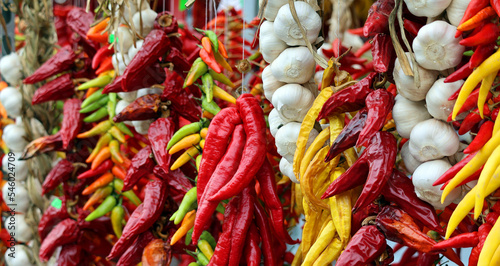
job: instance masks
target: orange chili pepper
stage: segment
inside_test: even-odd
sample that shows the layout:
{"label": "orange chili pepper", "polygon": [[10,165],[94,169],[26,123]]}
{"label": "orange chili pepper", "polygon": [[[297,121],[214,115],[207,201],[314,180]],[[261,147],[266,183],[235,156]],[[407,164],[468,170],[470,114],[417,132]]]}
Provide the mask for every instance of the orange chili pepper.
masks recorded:
{"label": "orange chili pepper", "polygon": [[97,189],[95,192],[88,200],[85,204],[83,208],[83,210],[87,210],[99,201],[105,198],[111,194],[113,190],[114,189],[110,186],[106,186],[108,187],[102,187]]}
{"label": "orange chili pepper", "polygon": [[107,44],[109,39],[109,35],[108,32],[101,32],[97,33],[87,33],[87,39],[100,43]]}
{"label": "orange chili pepper", "polygon": [[107,172],[100,177],[82,191],[82,195],[89,195],[98,189],[98,188],[103,187],[107,185],[113,181],[114,177],[112,173]]}
{"label": "orange chili pepper", "polygon": [[89,29],[87,33],[88,35],[89,33],[92,34],[99,33],[105,29],[107,27],[110,20],[110,17],[107,17],[100,22]]}
{"label": "orange chili pepper", "polygon": [[124,180],[126,175],[126,170],[121,167],[117,165],[115,165],[114,167],[113,165],[112,171],[111,169],[113,175],[122,180]]}
{"label": "orange chili pepper", "polygon": [[204,109],[202,116],[202,117],[206,118],[211,119],[215,116],[214,115],[205,110]]}
{"label": "orange chili pepper", "polygon": [[207,37],[203,37],[201,40],[202,46],[208,53],[212,53],[212,44],[209,38]]}
{"label": "orange chili pepper", "polygon": [[461,32],[471,30],[479,26],[482,22],[495,15],[497,15],[495,11],[491,6],[487,6],[481,10],[468,20],[464,22],[456,28],[458,29],[456,30],[463,31]]}
{"label": "orange chili pepper", "polygon": [[131,163],[130,159],[126,157],[122,157],[123,161],[123,163],[119,165],[126,169],[128,169],[129,168]]}
{"label": "orange chili pepper", "polygon": [[200,56],[203,61],[204,62],[217,73],[222,73],[222,68],[219,64],[214,56],[214,53],[208,53],[206,50],[202,49],[201,49],[199,53]]}
{"label": "orange chili pepper", "polygon": [[104,147],[96,156],[92,162],[91,167],[92,170],[96,169],[99,165],[107,159],[111,157],[110,148],[108,147]]}
{"label": "orange chili pepper", "polygon": [[202,138],[206,138],[208,132],[208,128],[203,128],[202,130],[201,128],[200,134]]}
{"label": "orange chili pepper", "polygon": [[226,50],[224,45],[219,39],[218,41],[219,45],[218,47],[218,51],[223,57],[227,59],[228,57],[227,50]]}
{"label": "orange chili pepper", "polygon": [[99,87],[91,87],[93,88],[89,88],[86,93],[86,98],[87,98],[94,93],[100,89]]}
{"label": "orange chili pepper", "polygon": [[178,241],[184,236],[185,236],[190,229],[194,227],[194,223],[196,215],[196,210],[191,210],[193,211],[188,212],[182,221],[181,225],[177,231],[174,234],[171,239],[171,241],[170,245],[174,244]]}

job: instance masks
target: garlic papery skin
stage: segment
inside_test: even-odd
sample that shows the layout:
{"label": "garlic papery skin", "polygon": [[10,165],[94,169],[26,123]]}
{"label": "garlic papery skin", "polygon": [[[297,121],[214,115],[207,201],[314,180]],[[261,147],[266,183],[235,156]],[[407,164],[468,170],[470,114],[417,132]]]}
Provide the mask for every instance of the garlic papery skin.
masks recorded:
{"label": "garlic papery skin", "polygon": [[129,102],[133,102],[137,97],[137,91],[131,91],[129,92],[119,92],[117,93],[120,98],[125,101]]}
{"label": "garlic papery skin", "polygon": [[[151,9],[147,9],[140,12],[141,13],[137,12],[133,15],[132,20],[133,25],[137,33],[144,37],[148,35],[152,30],[153,29],[155,20],[157,16],[157,13]],[[142,31],[141,28],[141,17],[142,19]]]}
{"label": "garlic papery skin", "polygon": [[313,103],[315,98],[311,91],[302,86],[298,84],[287,84],[277,89],[272,98],[272,103],[275,108],[283,120],[294,121],[301,122],[304,118],[308,111],[311,107]]}
{"label": "garlic papery skin", "polygon": [[149,120],[136,121],[132,121],[132,123],[136,132],[142,135],[143,135],[147,134],[150,126],[152,122],[154,122],[153,118]]}
{"label": "garlic papery skin", "polygon": [[2,188],[2,196],[4,201],[8,204],[14,204],[16,207],[16,212],[19,212],[23,213],[27,211],[31,203],[27,189],[20,183],[22,182],[15,180],[17,181],[10,181],[6,182]]}
{"label": "garlic papery skin", "polygon": [[[19,160],[22,154],[20,153],[16,153],[14,157],[8,156],[3,156],[2,161],[2,168],[5,173],[13,173],[15,177],[16,181],[22,181],[26,180],[28,173],[28,169],[26,163],[28,162],[25,160]],[[9,171],[9,167],[11,170],[15,170],[13,171]],[[9,159],[12,158],[14,159]]]}
{"label": "garlic papery skin", "polygon": [[276,134],[279,129],[290,121],[283,120],[276,109],[272,109],[268,116],[268,121],[271,134],[274,137],[276,137]]}
{"label": "garlic papery skin", "polygon": [[451,113],[455,104],[455,100],[451,101],[448,100],[450,96],[458,90],[463,85],[464,81],[462,80],[450,83],[444,83],[445,78],[441,78],[436,81],[432,86],[428,92],[426,96],[426,103],[428,111],[434,118],[446,121],[448,117]]}
{"label": "garlic papery skin", "polygon": [[418,34],[414,40],[412,46],[417,63],[421,66],[427,69],[438,70],[443,70],[457,66],[461,61],[465,47],[459,44],[463,37],[454,38],[457,29],[455,26],[451,25],[444,21],[438,20],[424,26],[419,30]]}
{"label": "garlic papery skin", "polygon": [[[289,162],[293,162],[293,160],[296,148],[296,142],[298,138],[300,132],[301,124],[294,122],[290,122],[281,127],[276,134],[275,139],[275,143],[277,148],[277,152],[283,157],[287,159]],[[309,146],[313,142],[315,138],[318,134],[317,130],[313,129],[310,134],[306,146]]]}
{"label": "garlic papery skin", "polygon": [[2,136],[2,138],[6,144],[9,149],[14,152],[22,152],[28,143],[26,140],[26,133],[24,127],[20,125],[16,124],[10,124],[6,126],[5,127]]}
{"label": "garlic papery skin", "polygon": [[270,65],[266,67],[265,67],[263,71],[262,72],[262,83],[264,92],[264,96],[270,101],[272,101],[272,98],[275,91],[279,88],[285,85],[286,85],[286,83],[279,81],[274,77],[272,73],[271,67]]}
{"label": "garlic papery skin", "polygon": [[11,221],[15,223],[15,226],[6,226],[7,231],[11,234],[16,236],[15,237],[16,241],[23,242],[21,243],[26,243],[33,239],[33,236],[32,231],[28,224],[26,223],[24,214],[16,214],[15,216],[11,216],[9,217],[14,217],[13,221]]}
{"label": "garlic papery skin", "polygon": [[409,151],[409,142],[406,142],[402,147],[400,153],[406,169],[409,172],[407,173],[413,174],[413,173],[417,167],[421,165],[423,162],[420,161],[413,157]]}
{"label": "garlic papery skin", "polygon": [[410,134],[409,147],[410,153],[418,160],[424,162],[436,159],[438,159],[455,154],[459,148],[459,141],[458,136],[452,126],[442,121],[435,119],[430,119],[419,123],[414,127]]}
{"label": "garlic papery skin", "polygon": [[[426,69],[419,65],[417,65],[420,83],[420,87],[416,87],[413,76],[406,76],[402,68],[398,59],[396,59],[393,74],[394,79],[398,92],[403,96],[409,100],[414,101],[419,101],[424,100],[427,93],[437,78],[439,72],[435,71]],[[409,53],[404,53],[410,62],[410,66],[414,69],[412,62],[410,59]]]}
{"label": "garlic papery skin", "polygon": [[446,11],[448,20],[450,21],[451,25],[458,27],[467,7],[470,2],[470,0],[452,0],[451,4],[447,7]]}
{"label": "garlic papery skin", "polygon": [[117,30],[116,34],[115,34],[117,38],[117,42],[115,45],[115,50],[118,52],[122,53],[127,54],[134,41],[134,37],[131,30],[127,27],[123,26],[120,26]]}
{"label": "garlic papery skin", "polygon": [[20,116],[21,116],[22,100],[22,96],[21,92],[17,89],[12,87],[5,87],[0,93],[0,101],[4,107],[8,115],[9,116],[13,118]]}
{"label": "garlic papery skin", "polygon": [[299,184],[299,182],[295,175],[293,171],[293,164],[288,161],[287,159],[283,158],[281,158],[279,165],[280,170],[285,176],[289,177],[292,182]]}
{"label": "garlic papery skin", "polygon": [[129,49],[128,51],[128,55],[130,60],[134,58],[137,53],[141,48],[144,42],[144,40],[138,40],[135,44],[135,48],[133,44],[132,45]]}
{"label": "garlic papery skin", "polygon": [[279,38],[274,34],[273,22],[265,21],[261,25],[259,35],[259,41],[260,51],[263,57],[266,62],[271,63],[278,57],[280,53],[288,47],[286,43]]}
{"label": "garlic papery skin", "polygon": [[29,266],[34,265],[32,266],[36,265],[32,263],[32,259],[30,258],[31,250],[27,247],[21,244],[18,244],[13,247],[15,251],[11,251],[11,248],[7,249],[4,255],[4,258],[7,265],[12,265]]}
{"label": "garlic papery skin", "polygon": [[441,14],[450,4],[452,0],[404,0],[409,10],[413,15],[423,17],[435,17]]}
{"label": "garlic papery skin", "polygon": [[3,56],[0,60],[0,72],[2,76],[7,82],[13,86],[17,86],[22,84],[22,69],[21,60],[19,56],[16,52],[13,52],[8,55]]}
{"label": "garlic papery skin", "polygon": [[441,196],[443,192],[440,188],[442,186],[433,186],[432,184],[444,173],[452,166],[445,160],[434,160],[432,161],[426,162],[419,166],[415,171],[412,176],[412,182],[415,187],[415,191],[417,195],[420,199],[429,203],[437,209],[443,209],[460,196],[461,192],[461,188],[459,187],[455,188],[446,199],[442,205],[441,202]]}
{"label": "garlic papery skin", "polygon": [[118,71],[120,75],[124,75],[123,74],[127,65],[129,64],[130,60],[127,54],[122,55],[121,53],[115,53],[112,57],[112,62],[114,69]]}
{"label": "garlic papery skin", "polygon": [[273,76],[279,81],[287,83],[296,83],[301,84],[306,82],[313,77],[315,70],[315,61],[313,56],[307,48],[302,46],[300,47],[294,47],[285,49],[273,62],[270,66],[272,71]]}
{"label": "garlic papery skin", "polygon": [[428,112],[423,101],[417,102],[411,101],[400,95],[395,96],[395,104],[393,108],[393,117],[396,127],[397,131],[401,137],[406,138],[410,138],[410,134],[414,126],[423,121],[427,120],[431,118],[431,116]]}
{"label": "garlic papery skin", "polygon": [[139,98],[146,95],[151,94],[158,94],[158,95],[162,94],[163,90],[159,88],[143,88],[138,90],[137,91],[136,98]]}
{"label": "garlic papery skin", "polygon": [[[284,5],[288,3],[288,0],[267,0],[267,3],[264,10],[263,15],[266,20],[271,22],[274,21],[277,15],[280,8]],[[262,6],[263,0],[259,0],[259,8]]]}
{"label": "garlic papery skin", "polygon": [[[274,33],[287,44],[291,46],[302,45],[306,45],[302,32],[292,15],[289,4],[284,4],[279,10],[274,23]],[[322,22],[320,17],[308,3],[299,1],[294,2],[294,3],[298,19],[305,31],[306,37],[310,43],[314,43],[316,40],[321,29]]]}

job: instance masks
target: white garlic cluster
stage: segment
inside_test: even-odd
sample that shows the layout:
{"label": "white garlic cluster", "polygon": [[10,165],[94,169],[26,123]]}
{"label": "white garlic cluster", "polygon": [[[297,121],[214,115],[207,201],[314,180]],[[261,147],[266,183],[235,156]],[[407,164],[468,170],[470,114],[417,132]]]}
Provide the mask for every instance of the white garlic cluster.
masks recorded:
{"label": "white garlic cluster", "polygon": [[[277,0],[268,2],[264,10],[266,21],[262,23],[260,30],[260,51],[265,61],[271,64],[262,71],[264,95],[273,104],[274,108],[268,116],[271,133],[275,138],[278,152],[282,157],[280,164],[280,170],[294,182],[298,182],[293,172],[292,164],[296,148],[296,142],[300,131],[301,123],[313,103],[318,91],[313,81],[316,63],[312,54],[306,46],[305,38],[311,43],[315,42],[321,29],[321,18],[307,2],[298,1],[293,3],[299,20],[304,29],[305,37],[291,14],[289,1]],[[318,132],[314,128],[309,137],[309,144],[317,137]]]}

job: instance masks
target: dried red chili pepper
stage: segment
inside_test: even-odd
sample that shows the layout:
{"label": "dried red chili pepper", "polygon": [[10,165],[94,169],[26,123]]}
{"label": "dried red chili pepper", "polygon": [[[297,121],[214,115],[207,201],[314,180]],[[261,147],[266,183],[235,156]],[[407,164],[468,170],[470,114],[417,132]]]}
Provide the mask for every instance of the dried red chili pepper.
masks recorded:
{"label": "dried red chili pepper", "polygon": [[52,205],[47,208],[43,214],[38,225],[38,233],[42,242],[46,237],[55,225],[69,217],[67,210],[66,203],[66,199],[64,196],[59,199],[55,199],[56,201],[61,200],[61,207]]}
{"label": "dried red chili pepper", "polygon": [[40,259],[45,262],[48,261],[57,247],[66,244],[76,241],[78,239],[78,235],[79,229],[76,221],[71,219],[67,218],[55,226],[50,233],[49,233],[41,244],[39,254]]}
{"label": "dried red chili pepper", "polygon": [[65,159],[59,161],[56,166],[52,168],[45,178],[45,179],[42,185],[42,195],[46,194],[46,193],[51,191],[57,187],[60,183],[64,182],[70,178],[74,170],[74,167],[72,163]]}
{"label": "dried red chili pepper", "polygon": [[[192,237],[192,239],[196,245],[197,241],[203,230],[207,229],[209,225],[209,220],[216,209],[219,203],[218,201],[211,201],[207,200],[208,195],[212,195],[226,184],[233,176],[236,172],[242,156],[244,146],[246,142],[246,138],[243,126],[241,125],[237,125],[234,130],[228,148],[211,177],[206,185],[206,188],[200,197],[200,201],[198,203],[198,209],[195,220]],[[199,186],[197,192],[199,195]]]}
{"label": "dried red chili pepper", "polygon": [[368,12],[368,16],[363,27],[363,33],[365,37],[373,36],[378,33],[383,33],[388,32],[389,21],[388,20],[389,16],[395,5],[395,2],[392,0],[385,1],[381,0],[378,0],[371,6]]}
{"label": "dried red chili pepper", "polygon": [[475,232],[465,233],[461,234],[440,242],[434,245],[432,249],[435,250],[442,250],[450,248],[456,248],[475,247],[479,242],[479,240],[478,233],[474,231]]}
{"label": "dried red chili pepper", "polygon": [[131,160],[131,166],[127,169],[127,174],[124,180],[124,186],[122,191],[127,191],[131,189],[141,178],[152,172],[155,166],[155,163],[152,157],[152,151],[151,146],[148,145],[140,150]]}
{"label": "dried red chili pepper", "polygon": [[99,44],[84,37],[86,36],[91,24],[94,23],[94,15],[90,12],[86,12],[85,8],[80,8],[74,7],[67,15],[66,19],[66,23],[71,30],[75,32],[80,36],[80,40],[82,41],[85,48],[86,53],[91,57],[95,54],[95,50],[96,51],[100,48]]}
{"label": "dried red chili pepper", "polygon": [[238,212],[238,208],[240,204],[241,198],[240,194],[237,196],[232,198],[226,206],[224,214],[224,221],[222,227],[222,233],[219,237],[214,253],[210,261],[210,264],[215,265],[227,265],[229,260],[229,256],[231,251],[231,236],[234,226]]}
{"label": "dried red chili pepper", "polygon": [[341,266],[347,265],[352,266],[360,266],[369,264],[372,262],[384,252],[387,246],[386,241],[384,234],[378,230],[376,226],[372,225],[367,225],[369,226],[364,226],[359,230],[354,235],[349,242],[344,251],[337,260],[336,265]]}
{"label": "dried red chili pepper", "polygon": [[30,76],[23,80],[23,83],[28,84],[32,84],[43,81],[48,78],[69,69],[73,66],[77,56],[70,46],[66,46],[61,48],[58,52],[43,64]]}
{"label": "dried red chili pepper", "polygon": [[136,265],[141,261],[143,252],[145,248],[149,243],[155,239],[154,235],[149,231],[145,231],[138,236],[131,246],[130,245],[120,258],[117,263],[117,265]]}
{"label": "dried red chili pepper", "polygon": [[[137,237],[137,233],[134,237],[125,238],[122,233],[122,235],[114,245],[111,251],[107,257],[108,260],[119,258],[127,249],[134,241]],[[128,231],[130,227],[134,224],[136,224],[141,216],[144,209],[145,204],[140,204],[134,211],[131,215],[124,228],[123,227],[123,232]]]}
{"label": "dried red chili pepper", "polygon": [[229,107],[221,110],[211,121],[206,138],[205,144],[204,155],[201,162],[198,177],[197,187],[198,203],[200,203],[201,197],[209,180],[226,151],[228,141],[233,133],[235,126],[242,123],[239,113],[237,108]]}
{"label": "dried red chili pepper", "polygon": [[478,262],[479,256],[484,245],[484,243],[488,235],[492,228],[492,225],[488,223],[484,223],[479,227],[478,231],[479,243],[473,248],[469,257],[469,266],[476,266]]}
{"label": "dried red chili pepper", "polygon": [[106,239],[104,235],[101,235],[96,232],[92,231],[93,230],[84,229],[80,235],[79,240],[78,238],[78,243],[85,251],[98,256],[104,258],[108,255],[112,248],[112,244]]}
{"label": "dried red chili pepper", "polygon": [[383,89],[379,89],[372,92],[366,97],[365,101],[368,112],[366,120],[362,130],[357,141],[356,146],[367,146],[370,139],[377,131],[381,130],[384,125],[386,118],[391,111],[395,101],[393,95],[388,91]]}
{"label": "dried red chili pepper", "polygon": [[258,201],[254,201],[254,212],[256,224],[259,229],[262,241],[262,251],[264,258],[264,265],[278,265],[278,259],[274,249],[273,240],[272,230],[265,212],[263,208]]}
{"label": "dried red chili pepper", "polygon": [[252,223],[248,231],[246,239],[246,243],[244,251],[244,255],[246,263],[249,266],[259,266],[261,262],[261,250],[259,246],[261,241],[260,238],[261,238],[258,230],[256,226]]}
{"label": "dried red chili pepper", "polygon": [[25,148],[24,152],[21,157],[22,160],[26,160],[40,154],[45,153],[52,151],[62,151],[62,143],[61,134],[58,132],[57,134],[41,137],[29,143]]}
{"label": "dried red chili pepper", "polygon": [[353,85],[334,94],[326,101],[319,114],[317,120],[318,121],[332,114],[340,112],[347,112],[356,111],[360,109],[365,106],[365,99],[372,90],[372,85],[375,79],[377,73],[373,72],[369,74],[369,75]]}
{"label": "dried red chili pepper", "polygon": [[372,40],[372,49],[371,49],[373,57],[373,67],[376,72],[381,73],[387,72],[389,70],[391,62],[394,62],[395,53],[390,35],[386,34],[377,34]]}
{"label": "dried red chili pepper", "polygon": [[[462,122],[458,132],[459,135],[462,135],[468,132],[478,124],[482,119],[479,113],[479,109],[477,108],[471,112],[466,116]],[[483,106],[483,111],[485,116],[489,116],[491,113],[487,104]]]}
{"label": "dried red chili pepper", "polygon": [[215,194],[210,196],[207,200],[223,200],[233,196],[239,193],[247,186],[248,186],[263,163],[265,159],[266,145],[266,125],[262,108],[261,108],[258,100],[252,94],[242,94],[237,100],[236,104],[242,119],[247,139],[239,167],[233,178],[222,188]]}
{"label": "dried red chili pepper", "polygon": [[276,186],[274,171],[272,166],[267,159],[266,159],[260,169],[257,173],[256,177],[259,183],[260,187],[261,194],[267,208],[271,217],[272,226],[278,238],[286,243],[290,244],[294,244],[298,242],[293,240],[285,229],[284,224],[283,209],[279,198],[277,193]]}
{"label": "dried red chili pepper", "polygon": [[[173,111],[179,114],[185,118],[193,122],[199,120],[201,116],[201,110],[199,106],[193,100],[190,96],[188,92],[183,89],[183,80],[181,76],[175,72],[168,71],[167,77],[162,85],[165,87],[161,96],[161,100],[165,102],[170,100],[172,104],[168,107]],[[195,97],[201,97],[201,92],[197,87],[196,89],[197,95],[192,95]],[[190,86],[188,89],[192,88]]]}
{"label": "dried red chili pepper", "polygon": [[497,25],[493,23],[488,23],[481,28],[481,30],[472,36],[468,37],[464,39],[459,42],[462,46],[472,46],[485,45],[493,43],[495,43],[500,33],[500,30],[499,30]]}
{"label": "dried red chili pepper", "polygon": [[469,67],[469,64],[464,64],[463,66],[458,69],[457,69],[451,74],[447,77],[445,78],[444,83],[449,83],[464,79],[468,77],[473,71],[474,70]]}
{"label": "dried red chili pepper", "polygon": [[490,121],[486,121],[486,122],[482,124],[478,132],[471,143],[468,146],[463,152],[466,154],[469,154],[480,150],[492,136],[493,132],[494,122]]}
{"label": "dried red chili pepper", "polygon": [[416,265],[423,266],[431,266],[435,265],[435,262],[439,260],[439,255],[437,254],[424,253],[419,255]]}
{"label": "dried red chili pepper", "polygon": [[385,199],[395,203],[399,206],[418,222],[443,235],[444,232],[440,224],[433,206],[417,197],[412,181],[402,173],[396,169],[394,169],[392,174],[383,189],[382,193]]}
{"label": "dried red chili pepper", "polygon": [[35,92],[32,99],[32,105],[43,103],[49,101],[53,101],[66,99],[72,97],[74,94],[74,84],[70,74],[64,74],[38,88]]}
{"label": "dried red chili pepper", "polygon": [[125,91],[130,91],[129,87],[133,84],[135,80],[142,79],[142,71],[136,71],[142,69],[146,66],[153,65],[157,61],[159,57],[163,56],[168,50],[170,46],[170,42],[165,32],[158,30],[152,30],[145,39],[143,44],[141,48],[131,61],[124,71],[123,77],[121,81],[122,87]]}
{"label": "dried red chili pepper", "polygon": [[191,65],[187,58],[184,55],[178,48],[172,47],[168,53],[168,54],[165,59],[166,62],[171,62],[173,65],[173,70],[179,75],[183,78],[185,78],[191,67]]}
{"label": "dried red chili pepper", "polygon": [[158,30],[161,30],[167,34],[174,33],[178,31],[178,24],[177,20],[173,14],[171,12],[167,11],[163,11],[163,12],[157,14],[157,16],[154,23],[154,28]]}
{"label": "dried red chili pepper", "polygon": [[61,132],[61,137],[63,144],[63,148],[67,149],[71,141],[77,138],[76,137],[82,127],[83,123],[82,120],[83,116],[80,112],[81,100],[77,99],[69,99],[64,103],[63,112],[63,119],[60,132]]}
{"label": "dried red chili pepper", "polygon": [[81,260],[83,255],[82,248],[81,246],[75,243],[71,243],[73,244],[67,244],[63,246],[61,250],[57,259],[57,265],[71,266],[75,266],[80,265]]}
{"label": "dried red chili pepper", "polygon": [[78,208],[78,225],[81,230],[86,229],[91,230],[97,233],[102,235],[106,235],[113,231],[110,217],[106,216],[103,216],[93,220],[89,222],[84,219],[92,212]]}
{"label": "dried red chili pepper", "polygon": [[125,121],[144,120],[152,119],[158,117],[158,111],[160,107],[161,100],[159,94],[147,94],[140,97],[135,100],[126,107],[118,114],[112,119],[116,123]]}
{"label": "dried red chili pepper", "polygon": [[162,167],[168,174],[170,163],[171,155],[167,152],[166,147],[172,136],[175,130],[175,125],[170,117],[168,118],[160,118],[151,124],[148,132],[148,136],[151,143],[151,147],[156,161],[160,167]]}
{"label": "dried red chili pepper", "polygon": [[340,153],[355,145],[367,119],[368,113],[368,109],[364,108],[358,112],[352,119],[342,130],[339,135],[335,140],[329,150],[325,159],[325,161],[329,161],[336,157]]}

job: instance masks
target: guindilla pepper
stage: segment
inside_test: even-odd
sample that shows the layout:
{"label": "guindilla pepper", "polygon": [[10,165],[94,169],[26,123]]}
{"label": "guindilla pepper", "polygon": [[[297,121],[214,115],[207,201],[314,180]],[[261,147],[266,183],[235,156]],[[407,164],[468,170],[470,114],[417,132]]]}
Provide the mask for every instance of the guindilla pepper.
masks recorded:
{"label": "guindilla pepper", "polygon": [[[107,96],[106,94],[103,94],[103,89],[99,89],[85,99],[81,104],[81,108],[84,109],[90,105]],[[103,102],[102,106],[104,104]]]}
{"label": "guindilla pepper", "polygon": [[208,71],[208,67],[206,63],[200,58],[199,58],[197,59],[196,59],[191,68],[185,80],[183,87],[184,88],[193,84],[200,77],[205,73]]}
{"label": "guindilla pepper", "polygon": [[112,75],[114,71],[111,71],[110,73],[102,75],[94,79],[88,81],[82,84],[77,87],[77,90],[83,90],[88,89],[94,87],[104,87],[109,84],[112,80],[113,79]]}
{"label": "guindilla pepper", "polygon": [[275,256],[275,251],[273,243],[273,235],[272,230],[265,212],[263,208],[258,201],[254,201],[254,212],[256,224],[259,229],[262,241],[262,252],[264,259],[264,265],[278,265],[278,259],[276,254]]}
{"label": "guindilla pepper", "polygon": [[48,261],[57,247],[66,244],[76,241],[78,239],[78,235],[79,229],[76,221],[72,219],[68,218],[56,225],[52,230],[47,236],[41,244],[39,252],[39,258],[44,262]]}
{"label": "guindilla pepper", "polygon": [[244,187],[248,186],[259,169],[265,160],[265,156],[261,156],[266,153],[266,125],[262,108],[261,108],[258,100],[252,94],[244,94],[237,99],[237,107],[241,115],[247,139],[240,164],[238,169],[231,181],[218,191],[215,195],[212,195],[207,199],[212,200],[223,200],[235,195],[242,191]]}
{"label": "guindilla pepper", "polygon": [[54,189],[60,184],[71,178],[71,174],[74,172],[74,167],[72,163],[65,159],[63,159],[57,163],[57,164],[47,175],[42,185],[42,195],[46,194]]}
{"label": "guindilla pepper", "polygon": [[124,184],[123,191],[127,191],[131,189],[141,178],[145,176],[149,173],[151,173],[155,165],[155,163],[152,157],[152,151],[151,146],[148,145],[143,148],[133,157],[131,161],[131,166],[127,170],[127,174],[124,180]]}
{"label": "guindilla pepper", "polygon": [[349,242],[344,251],[337,260],[336,265],[341,266],[361,266],[369,264],[372,262],[384,252],[387,246],[384,234],[374,225],[363,226],[363,227],[357,231]]}
{"label": "guindilla pepper", "polygon": [[113,191],[114,190],[112,186],[108,186],[104,187],[97,189],[87,201],[83,207],[83,210],[87,210],[95,204],[100,201],[104,199],[110,195]]}
{"label": "guindilla pepper", "polygon": [[472,141],[463,152],[467,154],[473,153],[480,150],[492,136],[493,132],[494,122],[490,121],[486,121],[486,122],[482,124],[478,132]]}
{"label": "guindilla pepper", "polygon": [[500,33],[500,30],[499,30],[497,25],[493,23],[489,23],[487,24],[481,28],[481,30],[472,36],[468,37],[464,39],[459,42],[462,46],[473,46],[484,45],[492,43],[494,43],[497,39]]}
{"label": "guindilla pepper", "polygon": [[43,103],[48,101],[52,101],[61,100],[69,98],[74,95],[74,84],[70,74],[64,74],[60,76],[49,82],[48,82],[36,90],[33,96],[32,101],[32,105]]}
{"label": "guindilla pepper", "polygon": [[183,220],[185,215],[190,211],[193,204],[196,203],[196,197],[197,191],[196,187],[193,187],[185,194],[183,199],[178,209],[175,214],[170,219],[170,220],[174,220],[174,224],[178,224]]}
{"label": "guindilla pepper", "polygon": [[394,98],[391,93],[386,90],[380,89],[374,91],[369,94],[365,100],[366,106],[368,112],[366,120],[362,130],[357,141],[356,146],[366,146],[370,140],[371,136],[376,132],[382,129],[386,120],[387,115],[391,112],[394,104]]}
{"label": "guindilla pepper", "polygon": [[[88,105],[80,110],[80,113],[89,113],[99,109],[107,105],[109,100],[109,96],[107,95],[103,95],[103,97],[102,97]],[[98,93],[97,91],[96,93]],[[89,99],[88,97],[87,99]]]}
{"label": "guindilla pepper", "polygon": [[251,225],[248,231],[246,239],[246,244],[244,250],[244,252],[245,260],[248,266],[259,266],[261,261],[261,250],[259,246],[260,242],[261,242],[260,238],[261,238],[258,230],[255,224],[251,224]]}
{"label": "guindilla pepper", "polygon": [[160,107],[161,100],[160,95],[156,94],[148,94],[138,98],[131,103],[126,107],[118,114],[112,119],[116,123],[126,121],[144,120],[153,119],[158,117],[158,111]]}
{"label": "guindilla pepper", "polygon": [[108,131],[113,125],[109,120],[105,120],[101,122],[88,131],[81,133],[77,135],[77,138],[89,138],[98,135],[102,134]]}
{"label": "guindilla pepper", "polygon": [[111,212],[111,221],[113,229],[114,232],[117,237],[120,238],[122,234],[123,224],[122,226],[122,221],[125,215],[125,211],[123,206],[122,205],[118,205],[114,207]]}
{"label": "guindilla pepper", "polygon": [[231,251],[231,237],[234,225],[237,221],[236,217],[237,218],[239,203],[241,200],[239,195],[232,198],[226,206],[222,228],[222,233],[219,237],[211,262],[214,265],[227,265],[229,260],[229,256]]}
{"label": "guindilla pepper", "polygon": [[33,84],[44,80],[50,77],[69,69],[74,65],[74,61],[77,59],[77,55],[72,48],[68,46],[64,46],[53,56],[43,64],[30,76],[23,80],[23,83],[28,84]]}
{"label": "guindilla pepper", "polygon": [[108,171],[112,168],[114,164],[113,163],[109,158],[108,160],[106,160],[98,166],[98,167],[94,169],[90,169],[85,172],[84,172],[77,176],[78,179],[85,179],[97,176],[98,175],[102,174]]}
{"label": "guindilla pepper", "polygon": [[206,73],[201,77],[202,79],[202,89],[204,92],[207,99],[207,102],[211,102],[213,99],[213,90],[214,84],[212,76],[208,73]]}
{"label": "guindilla pepper", "polygon": [[171,117],[167,118],[160,118],[151,124],[148,132],[148,136],[151,143],[151,146],[155,159],[159,166],[163,168],[165,172],[169,173],[169,169],[171,156],[167,151],[166,147],[172,136],[175,130],[175,126]]}
{"label": "guindilla pepper", "polygon": [[103,216],[110,212],[116,205],[116,199],[114,195],[109,195],[96,209],[85,218],[86,219],[84,220],[89,222],[93,220]]}
{"label": "guindilla pepper", "polygon": [[167,149],[169,149],[175,144],[185,137],[192,134],[199,132],[207,122],[204,118],[202,121],[194,122],[190,124],[184,126],[175,132],[170,140],[167,145]]}

